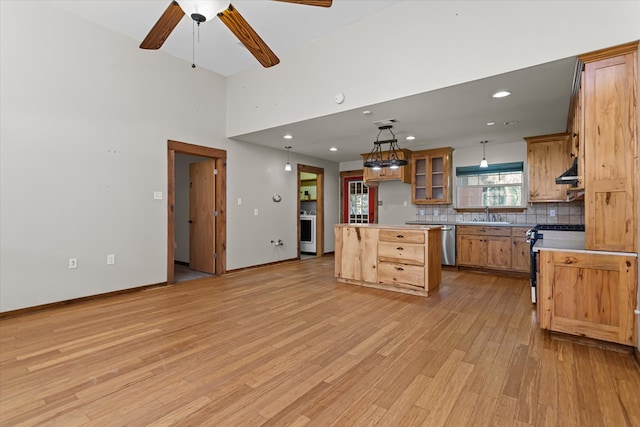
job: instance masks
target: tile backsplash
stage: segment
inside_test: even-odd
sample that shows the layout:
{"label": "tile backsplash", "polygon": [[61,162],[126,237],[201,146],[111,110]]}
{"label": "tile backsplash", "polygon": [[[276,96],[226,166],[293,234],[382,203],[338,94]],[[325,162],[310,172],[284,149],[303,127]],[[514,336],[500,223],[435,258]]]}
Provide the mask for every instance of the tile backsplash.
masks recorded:
{"label": "tile backsplash", "polygon": [[[542,224],[584,224],[584,202],[581,201],[566,203],[539,203],[528,205],[525,211],[515,213],[505,212],[498,212],[490,214],[492,220],[509,222],[513,224],[525,224],[529,225]],[[447,221],[445,222],[484,220],[485,216],[484,212],[456,212],[452,205],[417,205],[415,208],[415,220],[428,222]],[[551,216],[553,212],[556,216]]]}

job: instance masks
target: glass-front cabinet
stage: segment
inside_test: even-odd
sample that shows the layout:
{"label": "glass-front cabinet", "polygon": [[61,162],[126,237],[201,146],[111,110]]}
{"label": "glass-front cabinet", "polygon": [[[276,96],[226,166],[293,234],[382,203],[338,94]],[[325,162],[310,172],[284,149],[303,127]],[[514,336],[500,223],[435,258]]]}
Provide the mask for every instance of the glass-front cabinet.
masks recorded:
{"label": "glass-front cabinet", "polygon": [[452,161],[452,155],[453,149],[449,147],[430,150],[414,151],[412,154],[412,204],[452,204],[452,187],[451,183]]}

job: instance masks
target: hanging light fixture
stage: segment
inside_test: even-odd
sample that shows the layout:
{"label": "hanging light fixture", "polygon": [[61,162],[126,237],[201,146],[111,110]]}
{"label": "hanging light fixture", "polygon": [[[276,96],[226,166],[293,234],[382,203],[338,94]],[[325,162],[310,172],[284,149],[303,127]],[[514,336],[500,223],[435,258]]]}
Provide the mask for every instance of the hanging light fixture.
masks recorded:
{"label": "hanging light fixture", "polygon": [[284,147],[287,151],[287,162],[284,169],[287,172],[291,172],[292,170],[291,164],[290,163],[290,159],[289,155],[290,151],[289,150],[293,147],[289,146],[286,146]]}
{"label": "hanging light fixture", "polygon": [[489,142],[486,140],[479,142],[482,144],[483,148],[483,157],[480,163],[479,167],[484,168],[488,167],[488,163],[486,159],[485,150],[485,144]]}
{"label": "hanging light fixture", "polygon": [[[388,167],[391,169],[397,169],[408,164],[408,160],[399,158],[398,153],[400,149],[397,143],[397,140],[392,130],[392,125],[378,126],[379,132],[375,142],[374,140],[374,147],[363,163],[364,167],[371,168],[374,170],[379,170],[384,167]],[[391,139],[380,140],[380,136],[383,131],[388,131],[391,135]],[[380,145],[389,144],[389,149],[383,153]]]}

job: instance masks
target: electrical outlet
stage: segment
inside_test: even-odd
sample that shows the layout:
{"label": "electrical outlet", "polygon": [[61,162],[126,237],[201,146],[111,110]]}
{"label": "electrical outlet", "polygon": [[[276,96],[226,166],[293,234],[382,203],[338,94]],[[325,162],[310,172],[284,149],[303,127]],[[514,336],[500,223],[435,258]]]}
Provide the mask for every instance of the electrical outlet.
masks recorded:
{"label": "electrical outlet", "polygon": [[111,254],[107,255],[107,265],[111,265],[115,264],[115,254]]}
{"label": "electrical outlet", "polygon": [[78,259],[76,258],[69,258],[68,263],[68,268],[71,269],[77,269],[78,265]]}
{"label": "electrical outlet", "polygon": [[258,209],[254,209],[254,216],[258,216],[259,215],[259,211]]}
{"label": "electrical outlet", "polygon": [[549,216],[552,217],[556,217],[556,211],[555,209],[551,209],[549,212]]}
{"label": "electrical outlet", "polygon": [[155,200],[162,200],[163,198],[163,193],[160,191],[155,191],[153,194],[154,201]]}
{"label": "electrical outlet", "polygon": [[433,215],[435,216],[439,216],[439,209],[434,209],[433,211]]}
{"label": "electrical outlet", "polygon": [[238,198],[237,201],[237,205],[240,206],[242,205],[242,198]]}

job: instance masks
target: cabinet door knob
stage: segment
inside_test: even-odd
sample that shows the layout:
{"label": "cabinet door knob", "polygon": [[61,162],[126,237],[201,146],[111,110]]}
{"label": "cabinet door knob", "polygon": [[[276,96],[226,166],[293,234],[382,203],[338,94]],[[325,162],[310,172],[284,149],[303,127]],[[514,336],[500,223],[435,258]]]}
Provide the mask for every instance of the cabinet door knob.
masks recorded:
{"label": "cabinet door knob", "polygon": [[398,248],[396,249],[401,251],[405,249],[402,247],[396,247]]}
{"label": "cabinet door knob", "polygon": [[405,269],[401,267],[396,267],[396,270],[401,271],[403,271]]}
{"label": "cabinet door knob", "polygon": [[400,235],[402,234],[395,236],[398,238],[404,238],[404,235]]}

